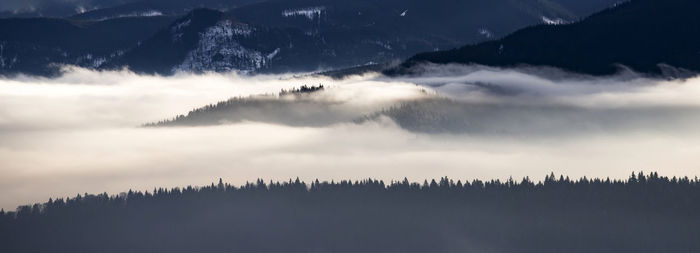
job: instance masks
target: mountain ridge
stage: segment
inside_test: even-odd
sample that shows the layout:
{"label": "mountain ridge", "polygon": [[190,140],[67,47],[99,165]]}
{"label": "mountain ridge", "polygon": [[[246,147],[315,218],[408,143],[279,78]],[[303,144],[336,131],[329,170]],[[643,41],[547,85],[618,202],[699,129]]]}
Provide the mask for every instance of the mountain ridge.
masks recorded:
{"label": "mountain ridge", "polygon": [[[9,35],[0,42],[6,44],[4,61],[10,63],[0,67],[0,74],[9,75],[21,73],[39,75],[60,74],[58,65],[75,65],[91,69],[118,69],[127,68],[138,73],[169,75],[179,71],[196,72],[214,71],[218,72],[237,71],[251,73],[310,72],[361,66],[406,59],[416,53],[454,47],[470,41],[482,41],[529,24],[545,22],[545,18],[555,20],[573,19],[581,13],[571,6],[589,6],[584,4],[565,5],[566,0],[546,1],[522,0],[506,0],[496,3],[484,3],[476,1],[453,3],[448,0],[439,0],[441,4],[430,5],[420,1],[401,1],[393,0],[348,2],[333,0],[286,0],[282,1],[241,1],[248,3],[231,9],[204,11],[200,9],[191,10],[181,17],[170,12],[150,8],[156,5],[141,5],[137,2],[129,4],[146,7],[137,13],[130,9],[105,15],[95,13],[112,9],[100,9],[62,20],[87,24],[111,23],[115,20],[140,20],[150,33],[140,35],[129,44],[109,48],[107,53],[94,49],[105,45],[90,38],[79,41],[80,36],[69,33],[56,35],[77,41],[69,45],[57,43],[45,43],[37,50],[32,46],[40,41],[19,41],[11,36],[28,33],[27,29],[21,31],[0,28],[0,34]],[[187,40],[179,41],[170,34],[178,19],[186,18],[197,12],[196,18],[204,23],[181,33]],[[133,28],[125,26],[104,30],[114,35],[100,37],[120,39],[115,34],[125,33],[130,39]],[[37,26],[30,29],[37,34],[50,34],[57,31],[49,26]],[[232,33],[242,27],[251,30],[244,35]],[[601,0],[590,5],[601,6],[616,0]],[[29,21],[40,23],[48,18],[34,18]],[[0,26],[11,21],[0,19]]]}
{"label": "mountain ridge", "polygon": [[694,71],[700,70],[700,43],[700,19],[690,11],[700,8],[700,4],[694,1],[680,0],[662,2],[651,0],[632,0],[592,15],[578,22],[560,25],[538,25],[524,28],[500,39],[466,46],[446,51],[421,53],[410,58],[402,64],[401,68],[388,71],[388,73],[410,73],[413,66],[423,63],[444,63],[477,64],[502,67],[511,67],[520,65],[543,66],[551,66],[574,72],[596,75],[610,75],[618,72],[622,65],[634,71],[656,75],[662,75],[667,66]]}

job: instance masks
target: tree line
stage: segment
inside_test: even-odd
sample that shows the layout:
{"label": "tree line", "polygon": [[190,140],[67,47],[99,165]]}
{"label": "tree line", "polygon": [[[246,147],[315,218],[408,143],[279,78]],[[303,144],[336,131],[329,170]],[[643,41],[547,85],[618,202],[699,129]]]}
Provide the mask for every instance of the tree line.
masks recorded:
{"label": "tree line", "polygon": [[253,95],[246,97],[233,97],[229,99],[190,110],[186,115],[182,114],[176,116],[172,118],[148,123],[141,125],[145,127],[178,126],[209,125],[219,124],[223,121],[237,122],[243,120],[258,120],[265,121],[275,117],[274,111],[267,113],[272,115],[266,115],[260,108],[274,109],[279,108],[288,108],[283,114],[291,114],[289,117],[295,116],[289,108],[296,109],[293,99],[309,102],[312,101],[305,96],[312,93],[324,90],[324,84],[319,84],[318,86],[310,85],[303,85],[299,87],[294,87],[288,90],[283,88],[276,94]]}
{"label": "tree line", "polygon": [[298,179],[284,182],[265,182],[261,179],[237,187],[220,181],[204,187],[157,188],[152,191],[130,191],[116,195],[100,194],[81,194],[71,198],[50,199],[45,203],[21,206],[14,211],[0,211],[0,252],[352,252],[697,252],[700,247],[700,180],[686,177],[666,177],[655,174],[633,173],[627,180],[570,178],[548,174],[543,181],[534,182],[528,178],[517,180],[464,181],[445,178],[418,183],[405,180],[385,182],[376,179],[304,182]]}

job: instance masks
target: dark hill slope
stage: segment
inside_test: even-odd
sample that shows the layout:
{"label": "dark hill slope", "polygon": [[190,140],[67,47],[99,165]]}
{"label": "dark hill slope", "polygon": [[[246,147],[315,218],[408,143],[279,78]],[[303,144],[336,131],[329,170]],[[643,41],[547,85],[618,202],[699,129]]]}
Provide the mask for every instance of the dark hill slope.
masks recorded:
{"label": "dark hill slope", "polygon": [[[71,19],[86,20],[102,20],[116,17],[133,16],[160,15],[184,15],[195,9],[202,8],[206,8],[218,10],[228,10],[254,3],[266,1],[264,0],[143,0],[141,1],[135,1],[120,5],[107,8],[101,8],[71,16]],[[603,1],[610,1],[608,0],[600,0]]]}
{"label": "dark hill slope", "polygon": [[700,2],[693,0],[634,0],[596,14],[580,22],[564,25],[540,25],[523,29],[501,39],[464,47],[453,50],[418,54],[407,61],[402,67],[409,67],[422,62],[441,63],[472,63],[496,66],[512,66],[521,64],[554,66],[572,71],[597,75],[605,75],[615,73],[619,68],[618,64],[626,66],[641,72],[659,74],[664,70],[658,66],[664,64],[695,71],[700,70],[700,16],[696,14],[700,7]]}
{"label": "dark hill slope", "polygon": [[10,74],[21,73],[45,75],[55,73],[57,69],[53,64],[69,64],[93,68],[98,67],[103,63],[119,55],[140,42],[147,39],[154,33],[172,21],[172,17],[163,16],[159,17],[141,17],[113,19],[97,22],[74,21],[63,19],[41,18],[22,18],[0,19],[0,74]]}

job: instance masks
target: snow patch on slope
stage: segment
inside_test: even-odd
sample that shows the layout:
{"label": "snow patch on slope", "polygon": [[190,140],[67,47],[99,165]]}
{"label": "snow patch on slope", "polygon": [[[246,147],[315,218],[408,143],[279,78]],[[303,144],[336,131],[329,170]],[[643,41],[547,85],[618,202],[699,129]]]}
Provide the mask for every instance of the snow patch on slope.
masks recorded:
{"label": "snow patch on slope", "polygon": [[487,38],[492,38],[494,36],[492,32],[489,30],[485,28],[482,28],[478,30],[478,33],[483,36]]}
{"label": "snow patch on slope", "polygon": [[156,10],[150,10],[142,12],[137,12],[124,15],[120,15],[119,17],[135,17],[133,16],[142,17],[148,17],[161,16],[164,14],[160,11]]}
{"label": "snow patch on slope", "polygon": [[316,6],[318,7],[310,7],[294,9],[289,9],[285,10],[282,12],[282,16],[286,17],[303,16],[310,20],[315,20],[313,19],[319,18],[319,20],[321,16],[325,10],[325,7],[321,6]]}
{"label": "snow patch on slope", "polygon": [[76,65],[95,69],[99,67],[106,62],[108,60],[104,57],[99,57],[95,56],[92,54],[86,54],[86,55],[78,57],[76,60]]}
{"label": "snow patch on slope", "polygon": [[160,11],[156,10],[148,10],[144,11],[140,11],[117,15],[111,16],[106,16],[95,20],[100,21],[101,21],[118,18],[137,17],[150,17],[161,16],[164,14]]}
{"label": "snow patch on slope", "polygon": [[188,19],[186,20],[176,24],[171,27],[172,39],[175,42],[179,42],[184,34],[181,30],[186,27],[188,27],[191,23],[191,19]]}
{"label": "snow patch on slope", "polygon": [[82,6],[78,6],[75,8],[75,12],[79,14],[85,13],[88,10],[84,7]]}
{"label": "snow patch on slope", "polygon": [[569,22],[565,20],[560,18],[549,18],[545,16],[541,16],[542,21],[546,24],[549,25],[561,25],[566,24]]}
{"label": "snow patch on slope", "polygon": [[188,19],[186,20],[174,25],[172,28],[172,32],[176,32],[190,25],[191,23],[191,19]]}
{"label": "snow patch on slope", "polygon": [[250,36],[255,30],[247,25],[243,24],[235,24],[228,20],[219,23],[209,28],[201,34],[198,46],[187,55],[183,63],[174,68],[172,72],[199,72],[208,71],[225,72],[229,71],[250,72],[260,69],[268,65],[270,61],[280,52],[279,48],[269,53],[265,53],[242,46],[238,41],[238,39]]}

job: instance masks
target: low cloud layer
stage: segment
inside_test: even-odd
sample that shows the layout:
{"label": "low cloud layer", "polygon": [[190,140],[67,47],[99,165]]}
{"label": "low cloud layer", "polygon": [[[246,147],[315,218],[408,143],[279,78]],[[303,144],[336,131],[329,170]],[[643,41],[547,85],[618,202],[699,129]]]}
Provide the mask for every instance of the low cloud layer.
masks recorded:
{"label": "low cloud layer", "polygon": [[[331,180],[374,177],[386,180],[408,178],[415,181],[445,176],[463,179],[525,177],[539,178],[551,172],[576,176],[624,178],[634,170],[656,171],[664,175],[697,175],[700,170],[700,130],[695,129],[700,120],[700,79],[670,81],[650,79],[630,74],[606,78],[583,77],[545,69],[519,70],[456,66],[428,66],[430,75],[394,78],[373,74],[337,80],[316,76],[241,76],[230,74],[182,75],[171,77],[142,76],[127,72],[97,72],[75,68],[57,79],[22,77],[0,80],[0,203],[0,207],[11,210],[18,205],[87,192],[106,192],[114,194],[130,189],[148,190],[155,186],[164,187],[207,184],[221,177],[232,183],[242,183],[260,178],[282,180],[293,178]],[[293,109],[298,117],[337,117],[329,124],[289,124],[271,117],[259,122],[244,119],[205,126],[142,128],[141,124],[169,118],[209,104],[235,97],[268,94],[274,97],[281,89],[322,84],[327,88],[305,100],[332,108],[314,116],[305,109]],[[257,107],[261,114],[279,115],[268,111],[270,107]]]}

